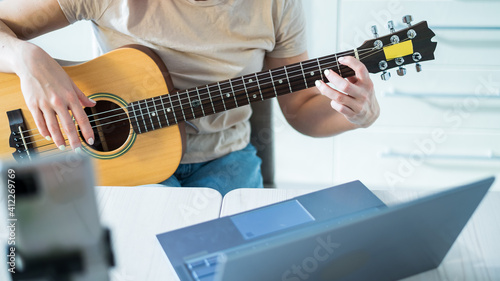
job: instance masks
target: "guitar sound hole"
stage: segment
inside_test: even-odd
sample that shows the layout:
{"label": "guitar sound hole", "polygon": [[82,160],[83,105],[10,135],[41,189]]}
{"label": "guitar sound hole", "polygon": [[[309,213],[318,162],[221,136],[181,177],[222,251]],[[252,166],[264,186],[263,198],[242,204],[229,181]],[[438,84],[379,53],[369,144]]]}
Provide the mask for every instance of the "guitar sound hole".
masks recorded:
{"label": "guitar sound hole", "polygon": [[88,107],[84,109],[87,115],[94,133],[94,145],[89,145],[92,149],[103,152],[113,151],[121,147],[127,140],[130,133],[130,125],[128,116],[124,110],[118,105],[112,102],[104,100],[98,101],[94,107]]}

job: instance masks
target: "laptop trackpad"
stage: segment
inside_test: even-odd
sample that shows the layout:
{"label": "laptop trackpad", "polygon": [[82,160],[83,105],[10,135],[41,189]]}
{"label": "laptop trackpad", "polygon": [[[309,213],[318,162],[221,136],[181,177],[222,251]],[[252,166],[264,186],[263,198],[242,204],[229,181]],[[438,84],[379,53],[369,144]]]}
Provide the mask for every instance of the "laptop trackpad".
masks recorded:
{"label": "laptop trackpad", "polygon": [[316,220],[302,205],[298,200],[291,200],[278,204],[231,216],[230,219],[244,238],[246,240],[258,237],[278,231],[286,229],[309,222]]}

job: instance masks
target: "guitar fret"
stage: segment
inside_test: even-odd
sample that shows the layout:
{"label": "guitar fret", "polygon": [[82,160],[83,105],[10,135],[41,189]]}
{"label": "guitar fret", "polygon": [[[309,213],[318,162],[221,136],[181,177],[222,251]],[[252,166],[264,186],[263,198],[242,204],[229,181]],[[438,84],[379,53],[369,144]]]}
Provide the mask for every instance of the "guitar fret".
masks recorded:
{"label": "guitar fret", "polygon": [[221,98],[224,108],[225,112],[227,110],[224,99],[223,92],[220,85],[220,82],[217,82],[217,83],[220,93]]}
{"label": "guitar fret", "polygon": [[213,101],[211,91],[210,93],[209,85],[206,86],[208,95],[209,96],[211,105],[212,105],[213,113],[217,113],[216,112]]}
{"label": "guitar fret", "polygon": [[181,111],[182,114],[184,119],[182,120],[187,120],[186,117],[182,103],[182,101],[180,97],[180,93],[177,94],[177,95],[179,103],[179,104]]}
{"label": "guitar fret", "polygon": [[158,96],[159,102],[160,103],[156,105],[156,109],[159,119],[160,123],[162,127],[167,126],[168,126],[168,122],[166,114],[164,114],[163,109],[163,98],[162,96]]}
{"label": "guitar fret", "polygon": [[163,128],[163,123],[162,125],[160,116],[161,115],[158,111],[158,106],[156,104],[155,99],[158,97],[153,97],[153,106],[154,110],[153,115],[157,117],[156,118],[158,121],[158,123],[160,127],[160,129]]}
{"label": "guitar fret", "polygon": [[272,75],[269,72],[265,71],[267,72],[262,72],[256,75],[259,77],[259,87],[261,94],[261,99],[264,100],[275,97],[276,93],[274,91],[274,87]]}
{"label": "guitar fret", "polygon": [[149,107],[148,102],[146,99],[146,104],[147,114],[149,118],[151,124],[152,130],[155,130],[154,121],[153,122],[154,111],[153,114],[150,110],[150,105]]}
{"label": "guitar fret", "polygon": [[[139,121],[137,117],[137,115],[134,108],[135,103],[130,103],[130,107],[131,107],[129,111],[129,115],[133,115],[133,119],[135,119],[135,122],[133,122],[133,126],[138,134],[141,134],[142,132],[139,125]],[[134,125],[135,123],[135,127]]]}
{"label": "guitar fret", "polygon": [[311,66],[315,69],[311,69],[309,73],[308,73],[304,71],[304,76],[306,84],[306,88],[314,87],[315,85],[315,81],[318,80],[322,80],[321,70],[320,69],[316,69],[317,66],[315,65]]}
{"label": "guitar fret", "polygon": [[[188,105],[191,110],[192,116],[194,118],[186,119],[184,120],[189,120],[197,118],[196,117],[194,111],[194,106],[192,100],[191,102],[190,94],[189,90],[186,90],[186,95],[188,98]],[[182,107],[185,105],[181,105]]]}
{"label": "guitar fret", "polygon": [[227,81],[229,81],[229,84],[231,88],[232,93],[235,103],[235,107],[238,107],[237,99],[236,98],[234,89],[232,83],[231,79]]}
{"label": "guitar fret", "polygon": [[290,82],[289,77],[287,71],[287,67],[285,67],[287,66],[283,67],[285,72],[285,74],[287,78],[288,83],[290,91],[291,94],[293,91],[291,85],[291,80]]}
{"label": "guitar fret", "polygon": [[[244,86],[246,84],[244,81],[244,77],[238,77],[232,79],[233,88],[234,90],[234,94],[237,99],[237,103],[236,107],[240,107],[249,104],[250,102],[248,94]],[[241,83],[239,82],[241,79]]]}
{"label": "guitar fret", "polygon": [[155,117],[157,117],[160,128],[162,128],[163,127],[161,123],[160,114],[158,114],[158,110],[157,110],[155,102],[155,98],[152,99],[154,110],[156,111],[152,114],[155,115],[157,116]]}
{"label": "guitar fret", "polygon": [[257,73],[255,73],[256,81],[261,97],[262,100],[264,100],[264,99],[260,85],[258,75],[257,77]]}
{"label": "guitar fret", "polygon": [[[168,96],[170,103],[170,107],[174,117],[175,123],[176,124],[178,124],[178,122],[175,109],[172,102],[171,96],[169,93]],[[168,112],[168,109],[167,110]]]}
{"label": "guitar fret", "polygon": [[242,77],[247,81],[246,83],[248,92],[247,91],[247,95],[249,102],[249,104],[251,100],[255,101],[258,98],[256,93],[258,90],[258,86],[257,81],[253,78],[255,77],[254,74],[253,74]]}
{"label": "guitar fret", "polygon": [[319,72],[321,77],[321,80],[326,81],[324,77],[323,78],[323,73],[319,59],[318,57],[316,60],[317,61],[318,69]]}
{"label": "guitar fret", "polygon": [[288,71],[291,73],[299,73],[295,77],[291,77],[290,85],[291,85],[293,91],[295,92],[309,87],[307,81],[307,75],[304,70],[303,67],[302,63],[297,63],[292,65],[288,66]]}
{"label": "guitar fret", "polygon": [[208,86],[209,91],[211,96],[212,105],[214,109],[214,113],[217,113],[222,112],[225,110],[224,107],[222,100],[222,96],[220,93],[220,91],[216,84],[215,83],[213,84]]}
{"label": "guitar fret", "polygon": [[155,128],[153,118],[154,116],[152,110],[151,112],[151,108],[150,101],[146,100],[145,101],[146,108],[147,114],[147,116],[149,120],[149,125],[151,126],[151,130],[155,130]]}
{"label": "guitar fret", "polygon": [[160,103],[161,103],[165,118],[166,121],[166,125],[169,126],[170,126],[170,123],[168,119],[169,119],[167,113],[164,102],[163,101],[163,96],[160,96]]}
{"label": "guitar fret", "polygon": [[148,129],[143,127],[145,127],[144,119],[142,115],[140,101],[139,101],[135,104],[137,105],[136,114],[138,118],[138,124],[139,128],[141,128],[143,132]]}
{"label": "guitar fret", "polygon": [[275,85],[274,79],[272,73],[272,72],[270,69],[269,72],[271,78],[271,82],[274,90],[275,96],[276,97],[278,97],[278,95]]}
{"label": "guitar fret", "polygon": [[341,70],[340,65],[338,62],[338,58],[336,53],[335,56],[335,62],[337,65],[339,71],[339,75],[342,77],[343,77],[342,74]]}
{"label": "guitar fret", "polygon": [[304,69],[301,61],[300,63],[300,67],[302,71],[303,79],[304,77],[305,88],[308,88],[308,86],[305,71],[304,73]]}
{"label": "guitar fret", "polygon": [[144,128],[146,131],[147,132],[149,131],[147,125],[145,117],[145,115],[140,104],[140,100],[138,103],[138,104],[142,119],[142,120],[144,124]]}
{"label": "guitar fret", "polygon": [[273,72],[275,77],[279,79],[275,80],[277,83],[274,84],[276,88],[276,91],[278,96],[281,95],[288,93],[290,89],[288,83],[285,83],[288,81],[283,81],[286,79],[280,78],[286,75],[285,72],[284,68],[280,68],[278,69],[274,69]]}
{"label": "guitar fret", "polygon": [[135,119],[135,124],[137,128],[137,133],[142,133],[142,131],[140,125],[140,121],[137,114],[137,110],[135,108],[135,104],[136,106],[137,102],[133,102],[132,104],[131,102],[131,113],[129,114],[133,114]]}
{"label": "guitar fret", "polygon": [[214,104],[216,105],[216,110],[220,112],[228,110],[227,109],[227,106],[226,108],[225,103],[222,91],[221,92],[221,87],[216,85],[214,85],[216,88],[216,90],[211,92],[219,93],[219,94],[214,96],[214,100],[218,101]]}
{"label": "guitar fret", "polygon": [[250,99],[249,95],[248,90],[245,83],[245,79],[246,78],[242,77],[242,80],[246,95],[248,102],[249,103],[250,103]]}
{"label": "guitar fret", "polygon": [[196,91],[199,99],[201,110],[202,108],[202,115],[205,116],[206,116],[205,113],[203,106],[203,103],[199,92],[198,87],[196,87]]}

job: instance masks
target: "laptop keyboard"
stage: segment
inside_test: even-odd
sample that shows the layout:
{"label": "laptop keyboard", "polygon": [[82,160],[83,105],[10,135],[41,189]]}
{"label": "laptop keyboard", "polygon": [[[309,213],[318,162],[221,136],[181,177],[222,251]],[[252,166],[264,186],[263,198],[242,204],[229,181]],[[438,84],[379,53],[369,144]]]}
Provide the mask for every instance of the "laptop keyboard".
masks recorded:
{"label": "laptop keyboard", "polygon": [[195,281],[213,281],[215,277],[215,270],[217,265],[217,261],[218,255],[213,255],[215,256],[210,256],[202,259],[198,259],[194,261],[187,261],[186,264],[187,267],[191,273],[191,275]]}

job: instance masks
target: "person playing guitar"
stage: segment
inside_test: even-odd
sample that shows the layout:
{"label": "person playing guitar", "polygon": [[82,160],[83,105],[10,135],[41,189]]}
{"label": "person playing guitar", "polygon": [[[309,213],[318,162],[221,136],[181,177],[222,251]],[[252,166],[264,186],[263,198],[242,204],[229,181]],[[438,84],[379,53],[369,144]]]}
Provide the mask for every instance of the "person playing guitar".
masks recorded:
{"label": "person playing guitar", "polygon": [[[2,0],[0,4],[0,72],[14,73],[19,77],[22,94],[41,137],[52,142],[61,150],[67,150],[68,145],[77,152],[88,146],[93,146],[97,137],[85,108],[92,108],[97,104],[90,94],[82,91],[63,68],[42,49],[26,40],[61,28],[80,20],[91,20],[101,53],[106,53],[124,45],[139,44],[152,49],[168,68],[169,75],[176,89],[187,89],[239,76],[301,62],[307,60],[304,13],[300,0],[259,0],[255,1],[235,0],[149,0]],[[260,162],[250,142],[249,118],[252,112],[248,105],[220,112],[212,105],[213,114],[191,120],[192,126],[186,126],[186,145],[181,163],[172,176],[164,175],[163,185],[176,186],[200,186],[216,188],[223,194],[237,187],[261,187]],[[359,128],[365,128],[373,124],[379,115],[379,108],[370,76],[365,65],[353,56],[344,56],[337,59],[339,66],[346,66],[354,71],[354,75],[344,79],[332,69],[321,70],[322,79],[317,79],[315,86],[277,97],[280,107],[288,123],[300,133],[314,137],[328,137]],[[245,76],[240,81],[245,90],[251,87],[260,88],[259,79]],[[330,20],[325,20],[323,32],[335,28]],[[197,116],[189,110],[180,114]],[[279,85],[283,81],[276,79],[273,85]],[[137,91],[137,100],[145,98]],[[235,86],[229,83],[218,88]],[[161,159],[154,164],[162,165]]]}

